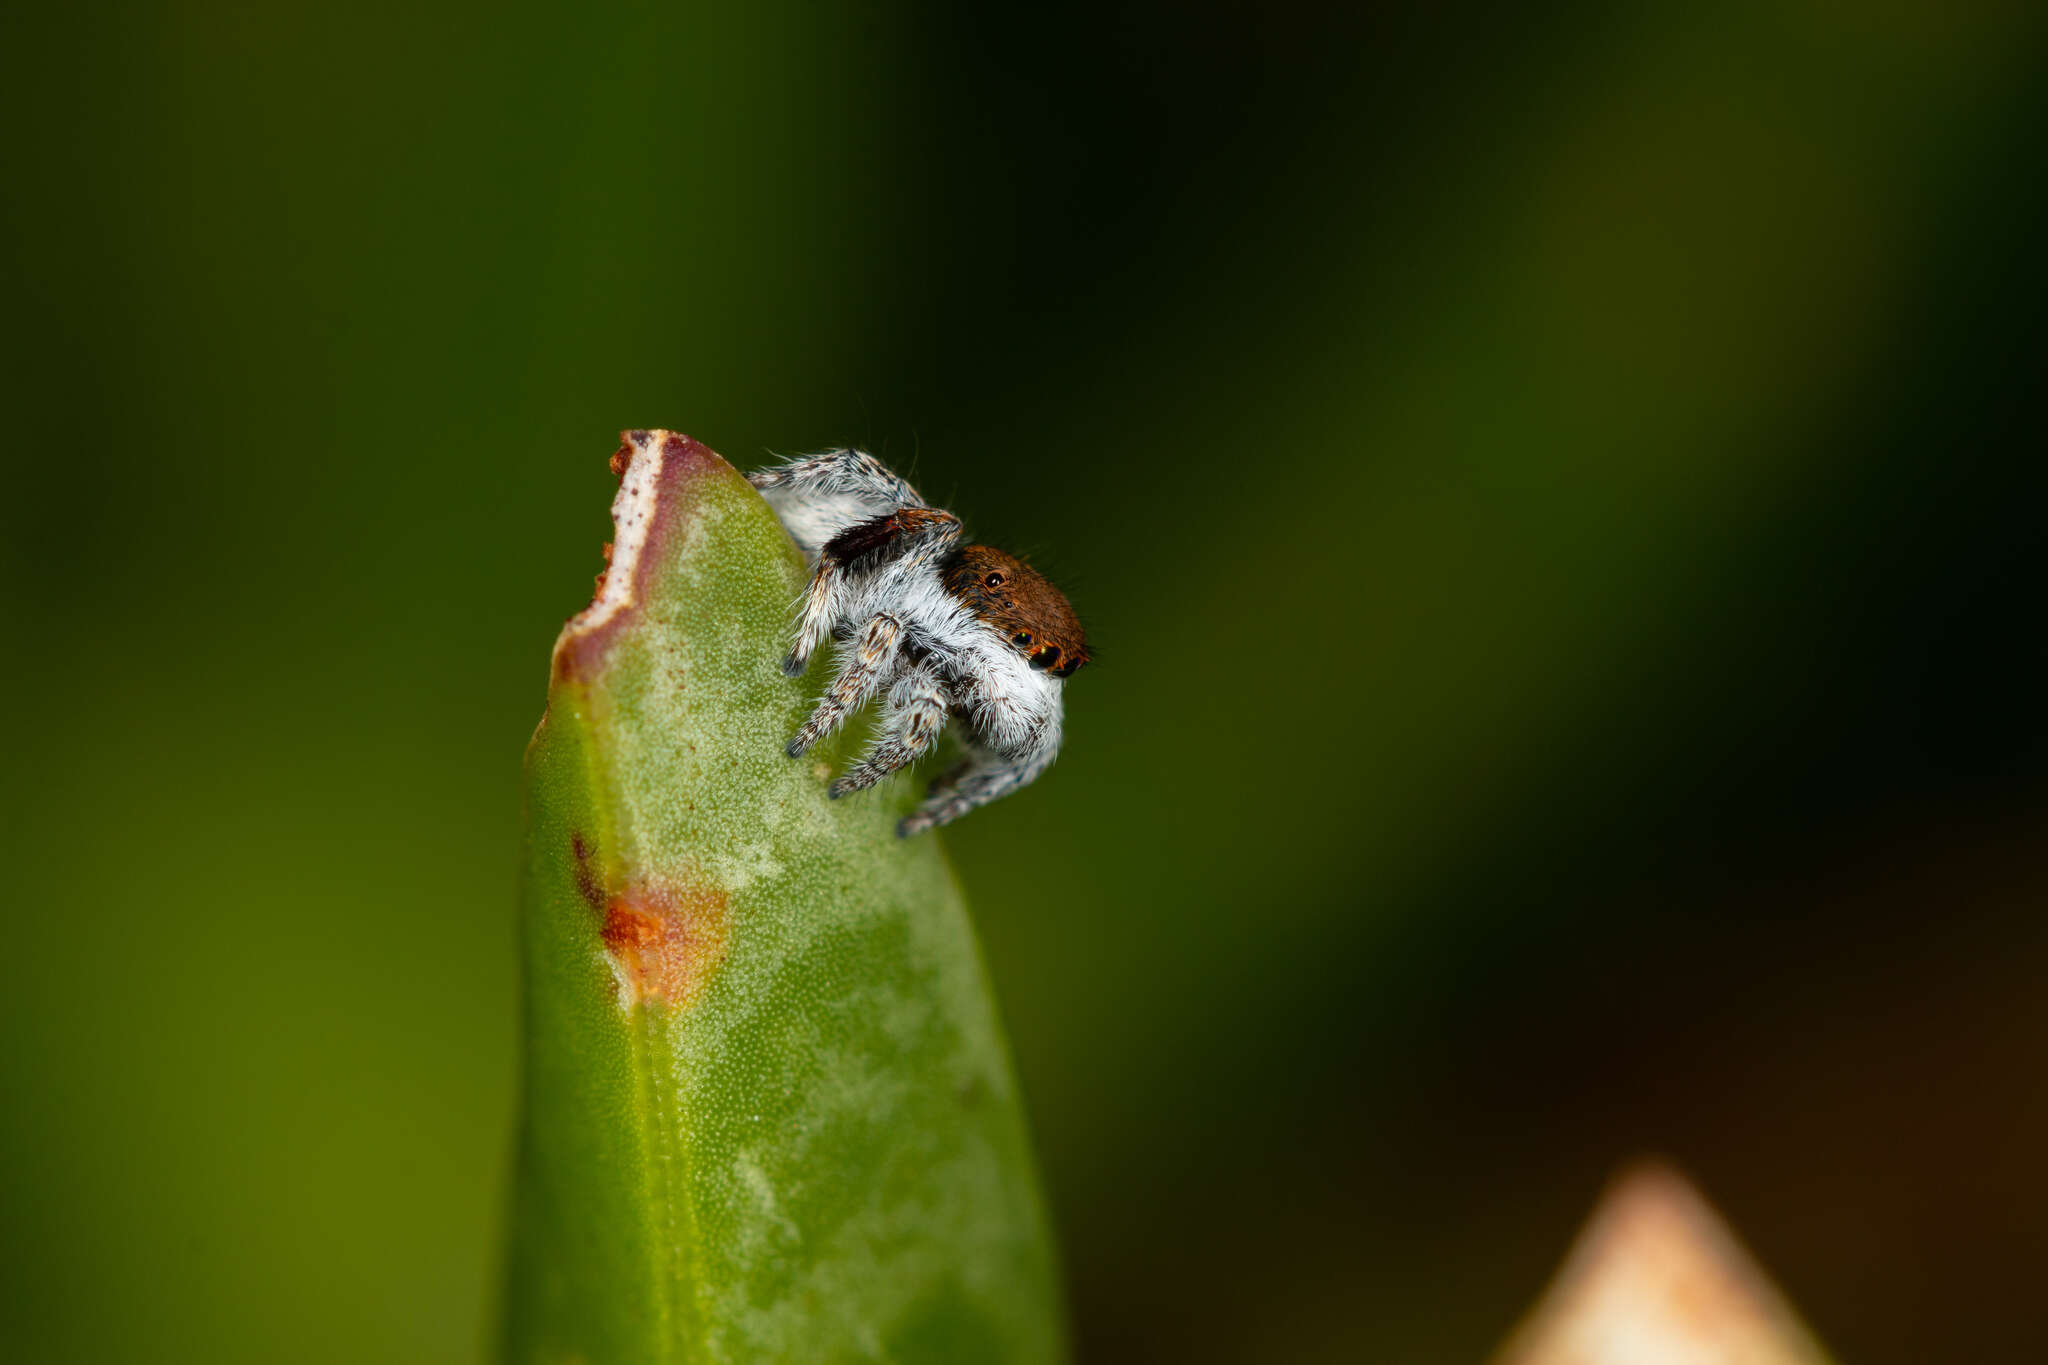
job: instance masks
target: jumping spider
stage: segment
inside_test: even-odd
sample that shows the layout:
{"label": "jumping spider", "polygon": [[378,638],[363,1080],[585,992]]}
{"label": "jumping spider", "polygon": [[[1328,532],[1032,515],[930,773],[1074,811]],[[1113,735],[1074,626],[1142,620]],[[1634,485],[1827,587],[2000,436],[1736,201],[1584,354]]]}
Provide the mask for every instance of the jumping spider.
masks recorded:
{"label": "jumping spider", "polygon": [[803,753],[878,692],[885,698],[877,738],[864,757],[830,785],[832,798],[870,787],[930,751],[951,715],[962,721],[969,757],[933,783],[928,799],[897,826],[902,837],[933,829],[1031,782],[1051,764],[1061,746],[1063,681],[1090,659],[1085,634],[1064,594],[1030,566],[1002,551],[983,545],[958,545],[963,529],[955,514],[928,505],[909,484],[867,453],[848,448],[749,474],[813,568],[784,672],[799,677],[828,634],[841,644],[840,668],[817,707],[786,746],[792,758]]}

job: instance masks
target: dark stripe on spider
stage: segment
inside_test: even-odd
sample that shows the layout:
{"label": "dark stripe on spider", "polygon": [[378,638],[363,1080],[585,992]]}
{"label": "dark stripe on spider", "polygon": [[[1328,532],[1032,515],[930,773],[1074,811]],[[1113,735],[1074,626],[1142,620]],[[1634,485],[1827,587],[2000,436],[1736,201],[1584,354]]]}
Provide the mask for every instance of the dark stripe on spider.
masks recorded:
{"label": "dark stripe on spider", "polygon": [[871,557],[881,559],[899,551],[907,537],[940,525],[958,522],[951,514],[938,509],[906,507],[845,528],[826,543],[822,551],[822,558],[847,567]]}

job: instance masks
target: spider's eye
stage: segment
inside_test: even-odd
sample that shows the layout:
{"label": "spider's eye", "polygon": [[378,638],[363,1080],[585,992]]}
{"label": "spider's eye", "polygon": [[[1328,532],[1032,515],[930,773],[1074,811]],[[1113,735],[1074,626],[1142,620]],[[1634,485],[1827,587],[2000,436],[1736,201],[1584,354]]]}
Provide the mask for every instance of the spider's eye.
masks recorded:
{"label": "spider's eye", "polygon": [[985,575],[983,582],[986,587],[995,588],[1002,586],[1005,581],[1005,577],[1000,571],[992,571]]}
{"label": "spider's eye", "polygon": [[1033,636],[1028,632],[1020,632],[1012,635],[1012,641],[1015,645],[1028,648],[1033,642]]}
{"label": "spider's eye", "polygon": [[1030,663],[1035,668],[1043,670],[1053,667],[1059,660],[1062,652],[1056,645],[1048,645],[1041,648],[1030,656]]}

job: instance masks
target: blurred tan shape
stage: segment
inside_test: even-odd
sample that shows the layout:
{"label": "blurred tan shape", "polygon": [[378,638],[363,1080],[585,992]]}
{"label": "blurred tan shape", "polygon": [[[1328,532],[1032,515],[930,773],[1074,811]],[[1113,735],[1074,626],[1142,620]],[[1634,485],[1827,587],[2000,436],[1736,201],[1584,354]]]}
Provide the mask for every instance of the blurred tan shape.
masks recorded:
{"label": "blurred tan shape", "polygon": [[1609,1188],[1546,1294],[1496,1358],[1495,1365],[1826,1365],[1826,1354],[1728,1228],[1687,1180],[1665,1165],[1647,1164],[1628,1170]]}

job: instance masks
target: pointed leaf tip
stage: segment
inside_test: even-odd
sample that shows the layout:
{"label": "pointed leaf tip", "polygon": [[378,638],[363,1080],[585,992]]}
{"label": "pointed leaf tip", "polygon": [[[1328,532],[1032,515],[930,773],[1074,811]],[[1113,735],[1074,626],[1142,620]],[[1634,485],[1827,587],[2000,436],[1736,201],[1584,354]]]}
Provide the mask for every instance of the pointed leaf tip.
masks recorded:
{"label": "pointed leaf tip", "polygon": [[1685,1178],[1664,1164],[1646,1163],[1624,1172],[1608,1189],[1539,1304],[1494,1361],[1500,1365],[1827,1365],[1824,1352],[1727,1226]]}

